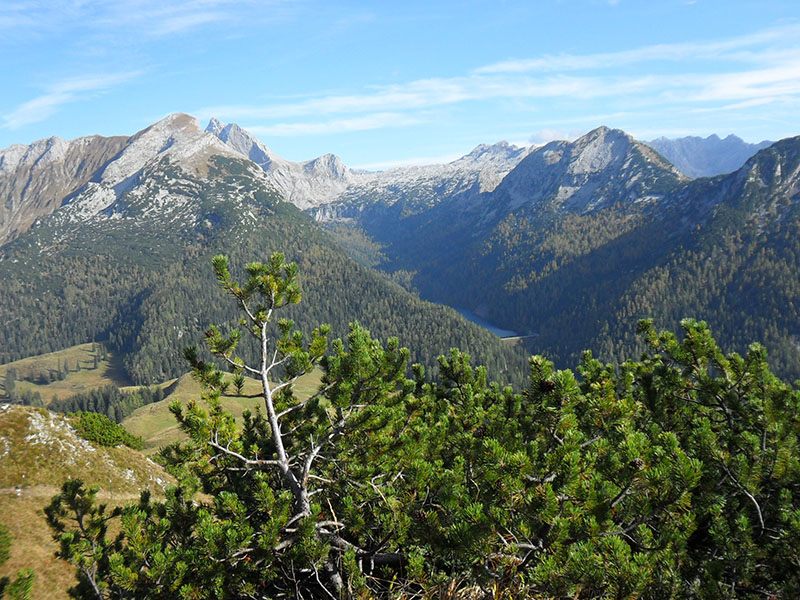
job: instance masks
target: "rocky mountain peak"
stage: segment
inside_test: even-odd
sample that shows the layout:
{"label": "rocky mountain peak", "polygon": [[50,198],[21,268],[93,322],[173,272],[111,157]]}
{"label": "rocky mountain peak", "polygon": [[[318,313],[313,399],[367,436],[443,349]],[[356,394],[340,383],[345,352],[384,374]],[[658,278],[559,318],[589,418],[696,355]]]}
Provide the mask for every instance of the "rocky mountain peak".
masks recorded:
{"label": "rocky mountain peak", "polygon": [[99,176],[98,181],[108,186],[117,186],[133,177],[152,161],[160,161],[165,159],[189,172],[201,175],[207,172],[208,160],[212,155],[236,156],[235,152],[214,136],[204,131],[197,119],[184,113],[173,113],[134,135],[120,154],[103,171]]}
{"label": "rocky mountain peak", "polygon": [[481,144],[477,146],[470,152],[452,163],[450,164],[472,168],[479,168],[491,166],[500,168],[507,167],[509,170],[530,151],[530,148],[517,146],[504,141],[493,144]]}
{"label": "rocky mountain peak", "polygon": [[691,136],[673,139],[661,137],[646,143],[653,148],[672,163],[683,173],[691,177],[707,177],[732,172],[738,169],[752,156],[759,150],[768,146],[773,142],[765,141],[754,144],[747,143],[737,136],[730,134],[723,138],[714,133],[706,138]]}
{"label": "rocky mountain peak", "polygon": [[598,173],[624,162],[636,144],[635,140],[623,131],[603,126],[591,131],[574,142],[569,153],[569,171],[578,174]]}
{"label": "rocky mountain peak", "polygon": [[349,174],[349,170],[337,155],[328,153],[303,164],[306,171],[314,176],[326,176],[341,179],[346,179]]}
{"label": "rocky mountain peak", "polygon": [[251,160],[260,166],[266,171],[283,166],[289,162],[273,153],[267,146],[245,129],[234,123],[224,124],[215,118],[211,118],[205,132],[211,133],[233,150]]}
{"label": "rocky mountain peak", "polygon": [[206,131],[215,135],[219,137],[225,126],[225,125],[216,118],[212,117],[209,122],[206,128]]}
{"label": "rocky mountain peak", "polygon": [[212,119],[206,129],[230,149],[254,162],[262,168],[272,186],[286,199],[303,210],[335,199],[347,186],[353,176],[351,172],[337,156],[330,153],[302,163],[292,162],[277,155],[253,135],[235,123],[225,124],[216,119]]}
{"label": "rocky mountain peak", "polygon": [[679,183],[685,179],[675,168],[650,148],[639,142],[623,131],[602,126],[591,131],[573,142],[554,141],[531,151],[497,188],[504,195],[511,211],[524,205],[531,207],[546,204],[572,211],[584,212],[620,202],[634,202],[655,197],[664,182]]}

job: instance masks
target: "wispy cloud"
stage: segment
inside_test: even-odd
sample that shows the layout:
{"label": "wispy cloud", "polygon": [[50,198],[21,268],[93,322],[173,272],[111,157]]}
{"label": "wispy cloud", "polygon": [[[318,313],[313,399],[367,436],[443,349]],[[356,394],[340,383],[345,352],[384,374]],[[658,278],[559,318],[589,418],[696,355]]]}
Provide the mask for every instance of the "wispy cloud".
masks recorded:
{"label": "wispy cloud", "polygon": [[526,77],[488,77],[474,75],[466,77],[416,80],[402,85],[376,87],[362,94],[342,95],[328,95],[299,102],[264,105],[225,105],[200,108],[195,112],[202,117],[220,116],[230,120],[281,119],[323,114],[361,113],[371,111],[408,111],[433,108],[467,101],[512,98],[596,97],[637,92],[650,85],[646,78],[631,78],[618,80],[609,87],[609,80],[591,77],[552,76],[540,78]]}
{"label": "wispy cloud", "polygon": [[317,122],[279,123],[274,125],[264,126],[247,126],[247,130],[257,135],[280,137],[284,136],[319,135],[379,129],[390,127],[402,127],[421,123],[424,119],[417,116],[410,116],[399,113],[385,112],[365,115],[358,117]]}
{"label": "wispy cloud", "polygon": [[49,31],[77,29],[89,34],[113,34],[120,39],[131,36],[159,37],[184,33],[205,25],[229,22],[249,22],[256,18],[265,19],[280,17],[286,5],[292,4],[292,0],[58,0],[45,2],[29,0],[20,0],[0,6],[0,30]]}
{"label": "wispy cloud", "polygon": [[536,72],[558,72],[617,68],[643,62],[668,61],[675,62],[690,60],[722,59],[759,62],[767,59],[772,60],[772,52],[763,46],[777,42],[788,42],[796,47],[800,34],[800,23],[785,26],[723,40],[704,41],[687,43],[657,44],[623,51],[577,55],[563,54],[511,60],[495,63],[478,68],[474,72],[480,74],[515,73]]}
{"label": "wispy cloud", "polygon": [[[677,44],[659,44],[620,52],[583,55],[542,56],[523,60],[501,62],[478,68],[460,77],[419,79],[396,85],[366,87],[357,93],[325,94],[292,102],[279,102],[257,105],[227,105],[206,107],[195,111],[202,117],[216,116],[229,120],[261,122],[255,129],[262,135],[301,135],[388,127],[420,122],[419,112],[476,101],[533,101],[532,110],[536,110],[536,103],[555,102],[573,104],[606,98],[614,100],[620,110],[649,110],[682,107],[686,110],[709,104],[728,105],[747,102],[755,105],[778,97],[800,99],[800,23],[727,39]],[[332,117],[323,123],[292,123],[287,121],[322,115]],[[716,72],[705,73],[697,63],[703,59],[713,59]],[[659,61],[673,61],[679,66],[665,70],[651,67]],[[618,68],[643,63],[645,68],[622,70]],[[384,119],[374,115],[390,115]]]}
{"label": "wispy cloud", "polygon": [[0,30],[7,29],[25,28],[35,24],[36,20],[32,13],[35,7],[34,2],[5,2],[0,5]]}
{"label": "wispy cloud", "polygon": [[78,77],[61,80],[46,87],[44,93],[19,105],[9,113],[3,116],[3,128],[12,129],[17,129],[26,125],[46,120],[58,111],[61,106],[84,99],[98,93],[104,92],[137,76],[138,72],[121,73]]}

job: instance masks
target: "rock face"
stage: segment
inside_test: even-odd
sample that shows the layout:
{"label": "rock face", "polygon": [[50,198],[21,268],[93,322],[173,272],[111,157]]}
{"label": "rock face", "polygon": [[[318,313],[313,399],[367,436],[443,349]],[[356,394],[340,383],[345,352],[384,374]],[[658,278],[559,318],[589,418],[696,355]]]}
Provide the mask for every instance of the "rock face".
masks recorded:
{"label": "rock face", "polygon": [[259,165],[266,171],[273,167],[277,168],[287,166],[289,162],[276,155],[260,141],[238,125],[233,123],[225,125],[213,117],[207,126],[206,131],[213,134],[230,147]]}
{"label": "rock face", "polygon": [[82,187],[106,164],[119,153],[128,141],[127,137],[111,137],[89,136],[67,141],[55,137],[38,141],[28,146],[16,145],[0,151],[0,245],[8,242],[27,230],[37,218],[49,214],[58,208],[64,199]]}
{"label": "rock face", "polygon": [[53,138],[38,141],[28,146],[13,146],[0,152],[0,221],[0,245],[9,242],[29,229],[36,220],[65,206],[67,213],[89,215],[107,209],[124,194],[136,186],[138,177],[143,170],[155,166],[173,165],[200,177],[208,171],[208,161],[211,156],[241,157],[215,136],[205,133],[197,121],[188,115],[176,112],[129,138],[91,136],[69,141]]}
{"label": "rock face", "polygon": [[301,163],[289,161],[275,154],[260,141],[245,130],[235,124],[224,124],[212,118],[205,130],[216,136],[231,149],[254,162],[262,168],[271,184],[284,198],[304,210],[332,201],[342,193],[354,178],[354,174],[345,166],[339,158],[331,154],[327,154],[315,159]]}
{"label": "rock face", "polygon": [[690,177],[700,177],[713,176],[732,172],[738,169],[752,156],[759,150],[768,146],[773,142],[765,141],[755,144],[746,143],[735,135],[729,135],[722,139],[715,134],[705,138],[693,136],[674,139],[662,137],[646,143],[675,165],[681,172]]}

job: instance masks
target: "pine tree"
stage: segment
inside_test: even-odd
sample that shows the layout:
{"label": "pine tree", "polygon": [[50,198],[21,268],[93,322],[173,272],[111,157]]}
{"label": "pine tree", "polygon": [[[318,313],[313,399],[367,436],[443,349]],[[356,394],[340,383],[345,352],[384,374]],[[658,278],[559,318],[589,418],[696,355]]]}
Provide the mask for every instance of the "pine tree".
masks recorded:
{"label": "pine tree", "polygon": [[[96,490],[68,481],[46,511],[65,558],[77,566],[81,581],[78,598],[165,598],[368,597],[418,593],[457,583],[522,596],[593,598],[787,598],[800,596],[800,493],[800,393],[770,373],[763,347],[754,344],[745,356],[722,353],[705,324],[684,320],[682,340],[643,321],[638,329],[650,351],[618,366],[604,364],[585,353],[577,374],[558,370],[542,356],[531,358],[528,385],[521,394],[488,381],[485,368],[471,366],[469,356],[456,350],[439,358],[438,378],[430,380],[418,364],[407,379],[407,353],[394,338],[382,345],[355,323],[346,341],[335,340],[328,352],[325,326],[315,330],[307,343],[289,320],[274,320],[274,312],[300,300],[296,267],[275,253],[267,264],[249,263],[245,284],[235,283],[222,256],[214,259],[216,278],[242,311],[244,332],[258,343],[255,361],[240,357],[241,331],[211,326],[206,331],[207,350],[237,375],[246,372],[262,381],[263,410],[245,414],[241,429],[218,400],[230,384],[226,375],[196,347],[184,352],[206,390],[203,400],[170,407],[190,441],[164,449],[161,456],[181,483],[160,503],[143,494],[140,503],[109,513],[94,504]],[[295,397],[292,382],[318,364],[324,373],[319,391],[305,400]],[[118,539],[106,539],[107,520],[120,517]]]}
{"label": "pine tree", "polygon": [[4,380],[4,386],[6,395],[9,400],[14,401],[16,394],[16,384],[17,372],[14,367],[9,367],[6,372]]}
{"label": "pine tree", "polygon": [[245,379],[243,374],[239,373],[234,376],[232,380],[236,391],[237,395],[241,395],[245,384]]}

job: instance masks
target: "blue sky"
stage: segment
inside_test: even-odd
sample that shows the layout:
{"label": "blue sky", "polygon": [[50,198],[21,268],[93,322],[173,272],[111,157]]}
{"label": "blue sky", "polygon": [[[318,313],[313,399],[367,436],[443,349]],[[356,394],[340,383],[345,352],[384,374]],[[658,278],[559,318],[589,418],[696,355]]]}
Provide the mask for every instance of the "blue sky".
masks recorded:
{"label": "blue sky", "polygon": [[572,138],[602,124],[623,129],[640,139],[734,133],[750,142],[800,135],[800,4],[795,0],[724,1],[688,0],[587,0],[346,2],[338,0],[1,0],[0,5],[0,148],[49,136],[130,135],[173,111],[240,123],[283,157],[301,161],[332,151],[350,165],[372,168],[454,159],[483,142],[539,143],[556,138]]}

